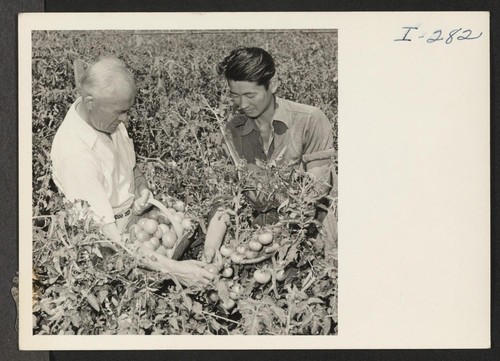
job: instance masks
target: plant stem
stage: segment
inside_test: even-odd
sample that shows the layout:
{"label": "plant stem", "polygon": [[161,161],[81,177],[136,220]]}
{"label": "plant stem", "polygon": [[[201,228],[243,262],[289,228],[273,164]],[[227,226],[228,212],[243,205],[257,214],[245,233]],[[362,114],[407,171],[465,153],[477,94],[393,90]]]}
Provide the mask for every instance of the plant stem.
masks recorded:
{"label": "plant stem", "polygon": [[139,156],[136,156],[142,160],[147,161],[153,161],[159,163],[163,168],[163,170],[165,166],[165,162],[158,158],[151,158],[137,155]]}
{"label": "plant stem", "polygon": [[[215,111],[209,104],[207,100],[202,96],[204,103],[213,114],[214,115],[219,127],[222,134],[223,139],[227,146],[231,157],[233,161],[236,166],[239,164],[239,157],[236,152],[233,146],[229,141],[225,133],[222,121],[219,117]],[[240,179],[240,173],[238,169],[238,175]]]}
{"label": "plant stem", "polygon": [[312,272],[309,272],[305,279],[304,279],[302,287],[302,289],[300,290],[304,291],[305,286],[309,283],[312,277]]}
{"label": "plant stem", "polygon": [[213,313],[205,312],[207,311],[202,311],[202,314],[208,315],[213,317],[221,319],[226,321],[229,322],[239,325],[240,324],[236,321],[220,316]]}
{"label": "plant stem", "polygon": [[[259,322],[255,320],[257,319],[260,306],[261,305],[257,305],[253,316],[252,323],[251,331],[253,331],[255,323],[255,322]],[[250,334],[254,334],[253,332]]]}
{"label": "plant stem", "polygon": [[50,218],[54,218],[57,216],[55,215],[40,215],[38,216],[33,216],[32,219]]}
{"label": "plant stem", "polygon": [[178,111],[172,111],[175,112],[178,116],[184,123],[189,128],[192,135],[194,137],[200,151],[201,156],[204,163],[206,163],[206,159],[204,150],[203,149],[193,128],[189,126],[189,124],[181,115]]}
{"label": "plant stem", "polygon": [[314,276],[312,277],[311,277],[309,281],[306,283],[302,289],[302,292],[304,292],[313,284],[316,279]]}
{"label": "plant stem", "polygon": [[292,288],[292,292],[288,300],[288,309],[286,326],[285,331],[285,335],[289,335],[289,332],[291,320],[291,315],[293,307],[293,302],[295,290],[293,289]]}
{"label": "plant stem", "polygon": [[276,260],[274,256],[272,256],[273,271],[272,274],[272,282],[273,290],[275,294],[276,299],[279,299],[279,294],[277,288],[276,279],[277,267]]}
{"label": "plant stem", "polygon": [[240,231],[239,220],[238,211],[240,207],[241,191],[241,187],[238,186],[238,191],[237,195],[235,199],[235,210],[234,208],[235,216],[235,239],[238,244],[239,242],[239,235]]}

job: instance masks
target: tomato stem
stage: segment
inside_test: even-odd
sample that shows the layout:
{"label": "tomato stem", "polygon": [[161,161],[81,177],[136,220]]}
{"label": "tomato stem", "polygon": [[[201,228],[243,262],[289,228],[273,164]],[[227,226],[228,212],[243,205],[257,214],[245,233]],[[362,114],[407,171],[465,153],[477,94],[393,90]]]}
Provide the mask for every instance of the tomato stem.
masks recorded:
{"label": "tomato stem", "polygon": [[272,274],[272,284],[273,290],[275,294],[276,299],[279,299],[279,293],[277,289],[276,277],[277,267],[275,256],[272,256],[272,263],[273,267]]}
{"label": "tomato stem", "polygon": [[239,325],[240,324],[236,321],[220,316],[216,314],[204,311],[201,311],[202,313],[203,314],[211,316],[217,318],[222,319],[229,322]]}

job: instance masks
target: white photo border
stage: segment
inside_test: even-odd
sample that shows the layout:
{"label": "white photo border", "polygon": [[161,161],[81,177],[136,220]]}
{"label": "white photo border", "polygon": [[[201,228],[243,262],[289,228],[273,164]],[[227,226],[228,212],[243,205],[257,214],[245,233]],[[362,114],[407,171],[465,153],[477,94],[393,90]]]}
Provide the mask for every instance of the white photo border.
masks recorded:
{"label": "white photo border", "polygon": [[[197,349],[308,349],[385,348],[489,348],[490,293],[489,176],[489,16],[485,12],[395,13],[271,13],[57,13],[21,14],[19,18],[19,146],[20,348],[24,350]],[[31,324],[31,193],[24,191],[31,188],[31,30],[154,30],[158,29],[187,30],[262,29],[338,29],[339,49],[339,210],[339,257],[341,261],[339,280],[339,335],[332,336],[33,336]],[[462,26],[484,34],[481,40],[432,47],[424,41],[401,44],[394,41],[405,26],[418,26],[429,33],[438,28],[451,29]],[[459,171],[467,168],[466,176]]]}

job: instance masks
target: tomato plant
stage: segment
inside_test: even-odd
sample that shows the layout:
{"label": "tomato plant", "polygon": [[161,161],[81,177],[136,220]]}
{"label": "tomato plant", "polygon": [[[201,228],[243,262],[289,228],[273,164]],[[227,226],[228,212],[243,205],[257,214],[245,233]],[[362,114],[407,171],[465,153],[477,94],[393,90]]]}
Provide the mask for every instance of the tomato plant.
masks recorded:
{"label": "tomato plant", "polygon": [[[337,37],[335,32],[309,32],[305,31],[228,33],[85,31],[34,31],[32,67],[33,215],[33,334],[337,334],[337,242],[320,238],[321,224],[316,220],[317,202],[311,195],[317,181],[305,173],[274,164],[233,164],[226,155],[218,121],[229,119],[235,111],[228,96],[225,81],[216,75],[214,67],[231,49],[240,45],[259,46],[269,49],[276,61],[280,83],[278,96],[321,108],[331,121],[336,145],[337,127]],[[85,203],[66,204],[52,181],[50,171],[50,151],[52,140],[68,109],[78,95],[75,86],[73,63],[78,58],[88,65],[108,53],[117,54],[134,74],[138,90],[127,128],[136,150],[137,160],[156,198],[166,205],[184,229],[193,233],[193,244],[183,257],[199,259],[209,216],[216,206],[228,210],[228,229],[220,252],[223,257],[222,277],[215,280],[208,291],[183,288],[160,272],[145,269],[138,254],[119,246],[116,252],[110,250]],[[130,235],[146,249],[171,258],[177,236],[169,220],[159,213],[153,212],[137,223]],[[253,211],[243,195],[250,188],[277,205],[277,224],[262,227],[253,226]],[[263,271],[268,279],[265,283],[254,282],[253,277]],[[327,210],[336,214],[337,199],[333,196]],[[338,161],[334,157],[331,170],[336,174]]]}

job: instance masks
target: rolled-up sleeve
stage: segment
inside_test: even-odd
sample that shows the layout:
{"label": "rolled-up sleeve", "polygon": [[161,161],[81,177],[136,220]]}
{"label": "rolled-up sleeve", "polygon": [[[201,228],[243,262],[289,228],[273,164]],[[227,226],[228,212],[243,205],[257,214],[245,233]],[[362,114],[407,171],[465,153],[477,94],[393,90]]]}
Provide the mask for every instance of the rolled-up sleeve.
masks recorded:
{"label": "rolled-up sleeve", "polygon": [[[305,127],[304,146],[304,151],[303,160],[306,164],[306,168],[309,169],[316,167],[320,167],[331,163],[331,156],[328,155],[335,150],[333,150],[333,135],[332,128],[328,119],[324,113],[319,109],[315,109],[311,114],[308,120],[307,126]],[[324,153],[324,157],[320,155]]]}

